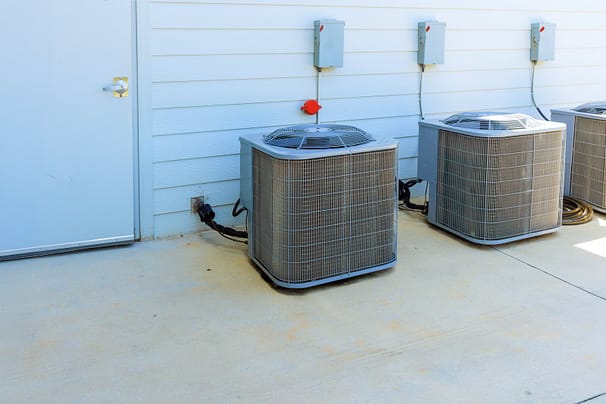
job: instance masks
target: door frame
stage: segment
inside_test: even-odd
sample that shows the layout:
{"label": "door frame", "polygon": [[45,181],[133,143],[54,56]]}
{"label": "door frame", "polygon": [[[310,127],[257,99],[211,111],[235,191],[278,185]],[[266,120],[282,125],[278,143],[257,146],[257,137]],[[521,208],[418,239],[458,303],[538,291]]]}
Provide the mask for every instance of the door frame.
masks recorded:
{"label": "door frame", "polygon": [[133,76],[135,89],[133,103],[133,110],[134,174],[134,212],[135,240],[141,240],[153,238],[154,234],[153,175],[153,163],[152,120],[151,89],[152,82],[151,32],[150,0],[131,0],[133,9],[133,30]]}
{"label": "door frame", "polygon": [[139,207],[140,201],[139,161],[139,105],[138,107],[139,99],[138,58],[138,4],[136,0],[131,3],[131,39],[132,63],[131,82],[132,94],[132,116],[133,152],[133,218],[134,236],[135,240],[140,240],[140,211]]}

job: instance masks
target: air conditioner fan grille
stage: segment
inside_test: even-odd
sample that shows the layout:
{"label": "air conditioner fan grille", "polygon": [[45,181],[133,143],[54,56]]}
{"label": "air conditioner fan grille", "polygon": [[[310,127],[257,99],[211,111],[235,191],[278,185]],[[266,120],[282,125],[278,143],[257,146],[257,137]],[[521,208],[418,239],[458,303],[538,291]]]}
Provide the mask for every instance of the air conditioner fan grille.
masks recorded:
{"label": "air conditioner fan grille", "polygon": [[328,149],[352,147],[365,144],[375,140],[367,132],[355,127],[343,125],[299,125],[278,129],[264,137],[264,142],[269,145],[294,149]]}
{"label": "air conditioner fan grille", "polygon": [[508,131],[527,129],[539,126],[541,122],[527,115],[515,113],[491,112],[466,112],[453,115],[441,121],[448,125],[455,127],[479,130]]}
{"label": "air conditioner fan grille", "polygon": [[594,102],[583,104],[573,109],[574,111],[579,112],[593,114],[602,115],[606,114],[606,101],[599,102]]}

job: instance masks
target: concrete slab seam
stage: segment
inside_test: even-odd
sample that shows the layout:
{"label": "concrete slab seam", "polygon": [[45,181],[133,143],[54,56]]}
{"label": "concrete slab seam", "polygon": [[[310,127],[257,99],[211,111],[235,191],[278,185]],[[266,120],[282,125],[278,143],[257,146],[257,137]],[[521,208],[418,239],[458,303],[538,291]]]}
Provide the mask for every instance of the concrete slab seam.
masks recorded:
{"label": "concrete slab seam", "polygon": [[574,404],[583,404],[601,397],[606,396],[606,392],[599,394],[586,399],[578,402]]}
{"label": "concrete slab seam", "polygon": [[568,285],[578,289],[599,299],[606,301],[606,297],[601,296],[569,281],[549,272],[549,271],[545,270],[523,260],[497,248],[498,247],[491,247],[502,254],[511,258],[534,269],[554,278]]}

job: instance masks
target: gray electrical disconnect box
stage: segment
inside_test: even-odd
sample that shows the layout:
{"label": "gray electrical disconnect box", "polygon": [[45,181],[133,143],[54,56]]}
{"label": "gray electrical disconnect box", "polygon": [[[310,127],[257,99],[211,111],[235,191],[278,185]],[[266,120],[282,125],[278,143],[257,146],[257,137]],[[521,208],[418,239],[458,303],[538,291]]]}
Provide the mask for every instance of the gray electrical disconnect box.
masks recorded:
{"label": "gray electrical disconnect box", "polygon": [[331,20],[318,20],[314,22],[314,66],[320,68],[343,67],[344,37],[344,21]]}
{"label": "gray electrical disconnect box", "polygon": [[429,64],[444,64],[445,32],[446,23],[437,21],[418,22],[418,64],[424,65]]}
{"label": "gray electrical disconnect box", "polygon": [[555,24],[543,22],[531,24],[531,31],[530,60],[534,62],[539,61],[549,61],[554,60],[555,46]]}

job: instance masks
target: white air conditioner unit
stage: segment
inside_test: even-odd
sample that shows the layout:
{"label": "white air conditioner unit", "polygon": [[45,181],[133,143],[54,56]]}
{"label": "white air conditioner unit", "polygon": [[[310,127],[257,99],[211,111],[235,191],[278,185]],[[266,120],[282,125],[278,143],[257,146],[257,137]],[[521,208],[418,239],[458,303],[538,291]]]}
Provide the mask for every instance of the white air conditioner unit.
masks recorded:
{"label": "white air conditioner unit", "polygon": [[534,120],[528,115],[493,112],[468,112],[454,115],[442,121],[420,121],[418,168],[418,176],[428,182],[429,203],[428,216],[429,222],[474,243],[493,245],[514,241],[555,231],[561,226],[562,206],[564,136],[565,124]]}
{"label": "white air conditioner unit", "polygon": [[397,222],[397,142],[393,140],[376,140],[358,128],[341,125],[300,125],[277,130],[266,136],[241,136],[241,202],[248,210],[249,243],[248,255],[276,284],[289,288],[303,288],[389,268],[396,263]]}
{"label": "white air conditioner unit", "polygon": [[584,104],[573,109],[552,109],[551,116],[553,121],[563,122],[567,125],[566,144],[564,195],[581,199],[591,204],[596,211],[606,212],[606,101]]}

